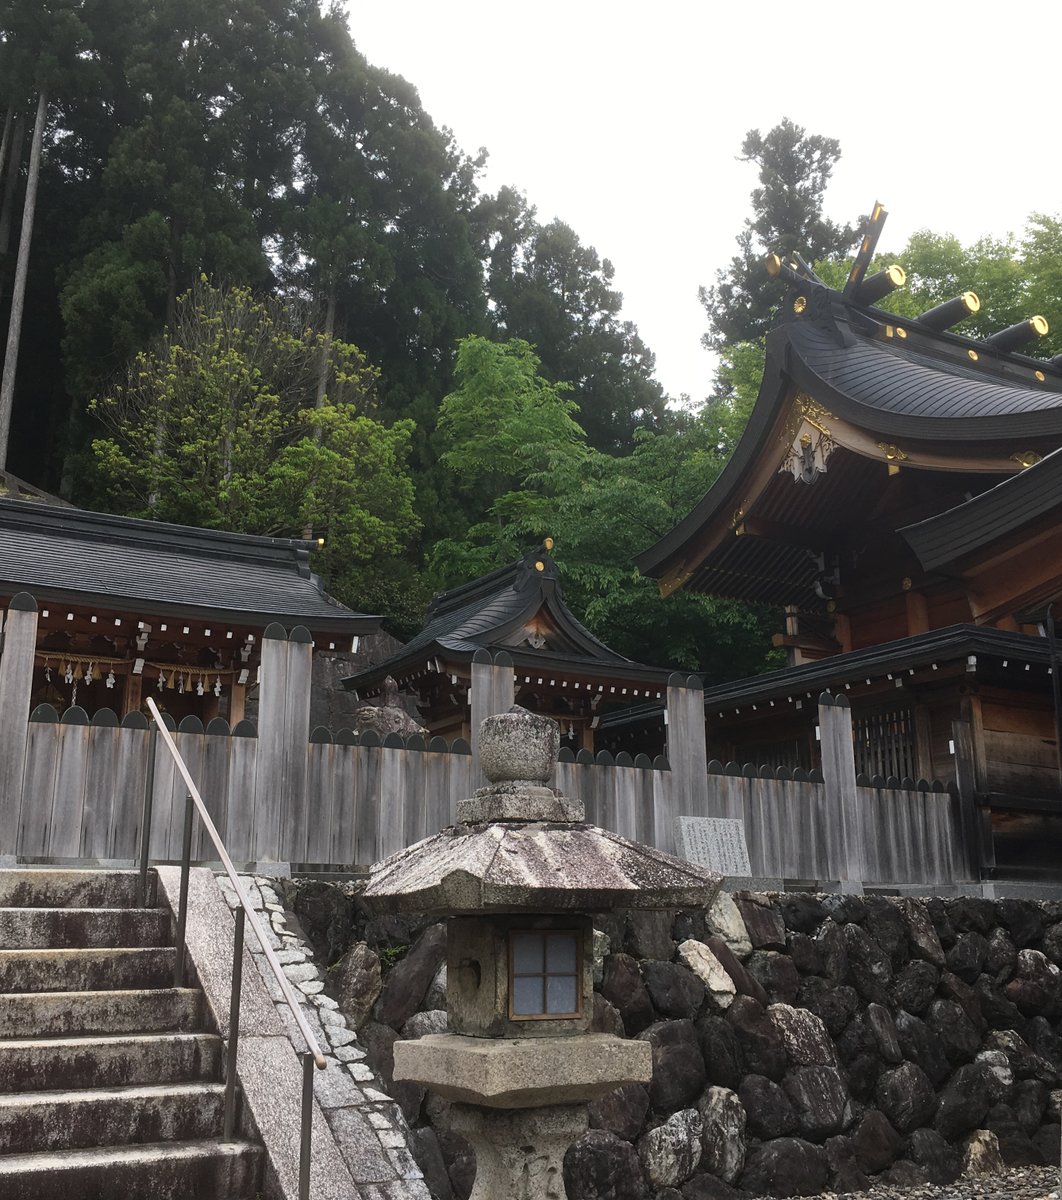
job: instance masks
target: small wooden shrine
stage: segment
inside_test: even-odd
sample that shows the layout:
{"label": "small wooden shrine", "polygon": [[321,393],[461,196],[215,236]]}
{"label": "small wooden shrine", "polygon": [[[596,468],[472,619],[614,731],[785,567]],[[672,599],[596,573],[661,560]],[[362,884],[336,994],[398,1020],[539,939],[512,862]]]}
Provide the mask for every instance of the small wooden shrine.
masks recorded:
{"label": "small wooden shrine", "polygon": [[658,579],[664,596],[679,588],[779,607],[786,623],[775,639],[789,653],[789,669],[706,689],[709,752],[722,759],[815,766],[815,701],[824,688],[848,695],[856,722],[858,755],[865,773],[929,778],[954,775],[952,721],[970,725],[981,791],[1041,797],[1058,793],[1058,748],[1046,619],[1049,605],[1062,597],[1062,358],[1034,358],[1026,353],[1049,329],[1039,314],[986,338],[965,337],[951,328],[981,305],[972,291],[912,319],[894,316],[876,303],[905,280],[898,265],[868,277],[866,272],[885,214],[876,206],[848,282],[841,291],[830,289],[800,260],[768,263],[786,289],[778,324],[768,336],[762,387],[744,434],[720,477],[689,516],[636,560],[642,571]]}
{"label": "small wooden shrine", "polygon": [[247,688],[256,682],[263,631],[271,622],[307,628],[318,647],[348,650],[358,637],[378,630],[380,618],[353,612],[331,599],[309,567],[312,543],[211,531],[95,513],[68,507],[1,498],[0,503],[0,607],[6,608],[13,595],[26,591],[38,601],[39,623],[33,671],[32,704],[49,703],[61,711],[75,703],[90,714],[106,706],[121,715],[139,709],[148,690],[177,721],[192,714],[206,721],[220,714],[234,724],[242,718]]}
{"label": "small wooden shrine", "polygon": [[543,547],[504,567],[437,596],[430,604],[422,631],[391,658],[342,682],[365,701],[380,694],[389,675],[403,691],[413,694],[430,734],[471,739],[471,692],[473,659],[505,652],[513,673],[515,702],[539,715],[551,717],[559,723],[566,746],[594,751],[596,731],[604,714],[665,697],[669,670],[635,663],[605,646],[578,621],[564,603],[557,565],[551,556],[552,540],[547,539]]}

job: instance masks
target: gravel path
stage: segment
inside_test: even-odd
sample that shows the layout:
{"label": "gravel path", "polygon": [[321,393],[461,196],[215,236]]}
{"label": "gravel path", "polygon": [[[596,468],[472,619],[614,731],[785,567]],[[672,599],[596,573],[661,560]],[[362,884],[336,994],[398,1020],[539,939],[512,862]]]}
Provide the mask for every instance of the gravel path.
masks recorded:
{"label": "gravel path", "polygon": [[[924,1185],[911,1188],[899,1188],[876,1186],[848,1200],[1059,1200],[1059,1186],[1060,1172],[1057,1166],[1011,1168],[1002,1172],[976,1176],[947,1185]],[[833,1200],[835,1193],[825,1193],[817,1200]]]}

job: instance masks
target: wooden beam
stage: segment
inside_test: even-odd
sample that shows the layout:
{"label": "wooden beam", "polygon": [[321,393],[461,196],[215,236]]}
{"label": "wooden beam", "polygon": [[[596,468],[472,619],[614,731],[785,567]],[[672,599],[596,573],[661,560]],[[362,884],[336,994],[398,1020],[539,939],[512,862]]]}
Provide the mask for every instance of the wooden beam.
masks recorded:
{"label": "wooden beam", "polygon": [[905,600],[907,619],[907,627],[908,637],[928,632],[930,628],[926,598],[924,594],[917,591],[910,590],[905,593]]}
{"label": "wooden beam", "polygon": [[232,728],[244,719],[247,687],[242,684],[234,683],[231,689],[229,707],[229,723]]}
{"label": "wooden beam", "polygon": [[142,686],[143,678],[142,674],[134,674],[130,672],[125,678],[122,701],[122,716],[140,710],[142,701]]}

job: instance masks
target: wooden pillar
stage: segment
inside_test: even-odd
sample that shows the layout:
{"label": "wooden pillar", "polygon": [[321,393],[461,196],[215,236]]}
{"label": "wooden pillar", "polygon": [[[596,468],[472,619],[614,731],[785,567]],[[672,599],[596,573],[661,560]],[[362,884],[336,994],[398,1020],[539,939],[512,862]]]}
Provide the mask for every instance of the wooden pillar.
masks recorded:
{"label": "wooden pillar", "polygon": [[671,790],[662,793],[654,811],[653,842],[657,849],[670,853],[677,853],[676,821],[679,816],[705,815],[705,801],[707,793],[707,761],[703,685],[699,676],[674,673],[667,680],[666,707],[667,756],[672,780]]}
{"label": "wooden pillar", "polygon": [[264,630],[261,643],[261,659],[259,668],[258,751],[255,783],[253,856],[256,861],[278,861],[285,786],[284,774],[286,743],[285,733],[289,643],[287,632],[275,621]]}
{"label": "wooden pillar", "polygon": [[0,654],[0,855],[13,855],[16,851],[32,689],[32,677],[38,625],[38,607],[34,598],[26,592],[19,592],[11,599],[4,622],[2,650]]}
{"label": "wooden pillar", "polygon": [[825,811],[823,825],[831,874],[836,875],[842,892],[861,894],[866,873],[864,815],[858,801],[854,753],[852,716],[847,697],[823,693],[819,699],[818,713]]}
{"label": "wooden pillar", "polygon": [[289,634],[275,622],[263,632],[259,678],[258,760],[255,790],[255,859],[263,861],[296,861],[293,833],[300,826],[306,801],[305,786],[309,731],[310,693],[313,642],[308,629],[298,625]]}
{"label": "wooden pillar", "polygon": [[985,748],[981,696],[971,691],[960,698],[960,719],[969,725],[971,737],[971,759],[976,790],[984,792],[989,790],[987,760]]}
{"label": "wooden pillar", "polygon": [[481,723],[486,717],[508,711],[514,703],[515,692],[512,657],[505,651],[499,651],[494,655],[484,649],[476,650],[473,658],[469,696],[471,725],[470,738],[473,760],[473,774],[477,787],[484,785],[486,781],[479,768],[479,732]]}
{"label": "wooden pillar", "polygon": [[907,629],[908,637],[928,632],[929,628],[928,608],[926,598],[922,593],[913,591],[906,591],[905,598]]}
{"label": "wooden pillar", "polygon": [[915,703],[913,711],[915,742],[916,775],[931,782],[935,775],[932,750],[932,722],[931,713],[927,705]]}
{"label": "wooden pillar", "polygon": [[285,792],[280,841],[280,858],[285,861],[305,861],[305,834],[300,845],[293,844],[292,838],[295,831],[306,829],[308,820],[306,783],[309,747],[313,643],[312,635],[306,627],[299,625],[289,632],[285,724],[286,755],[285,760]]}
{"label": "wooden pillar", "polygon": [[234,728],[238,723],[244,719],[246,700],[246,684],[234,683],[231,688],[229,703],[229,719],[230,728]]}
{"label": "wooden pillar", "polygon": [[130,672],[125,678],[123,690],[122,709],[122,717],[130,713],[139,711],[142,703],[142,674],[134,674]]}
{"label": "wooden pillar", "polygon": [[992,876],[995,864],[990,808],[979,808],[977,801],[978,792],[983,790],[979,776],[973,728],[968,721],[958,720],[952,722],[959,825],[961,832],[964,857],[971,879],[975,881]]}

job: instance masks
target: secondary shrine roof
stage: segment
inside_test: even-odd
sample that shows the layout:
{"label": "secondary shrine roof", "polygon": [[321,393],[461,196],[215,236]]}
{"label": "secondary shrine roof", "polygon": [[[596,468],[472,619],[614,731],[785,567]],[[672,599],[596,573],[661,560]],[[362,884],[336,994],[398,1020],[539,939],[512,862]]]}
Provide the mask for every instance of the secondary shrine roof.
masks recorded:
{"label": "secondary shrine roof", "polygon": [[0,498],[0,592],[28,591],[38,599],[160,614],[238,618],[240,622],[302,624],[314,631],[350,635],[374,632],[381,618],[354,612],[329,597],[309,564],[310,542],[213,531]]}
{"label": "secondary shrine roof", "polygon": [[807,693],[814,699],[823,689],[889,676],[900,680],[907,672],[936,664],[965,661],[972,678],[980,659],[1013,666],[1016,678],[1024,664],[1048,665],[1050,661],[1049,643],[1046,638],[971,624],[959,624],[735,681],[705,690],[705,707],[707,714]]}
{"label": "secondary shrine roof", "polygon": [[937,570],[951,565],[996,541],[1055,514],[1062,508],[1062,448],[985,492],[922,522],[903,528],[900,532],[917,556],[924,569]]}
{"label": "secondary shrine roof", "polygon": [[609,648],[576,619],[563,601],[557,565],[544,548],[466,584],[436,595],[428,609],[423,629],[395,656],[374,668],[343,680],[344,687],[364,695],[380,689],[387,675],[400,680],[419,671],[426,661],[469,662],[478,651],[507,650],[515,666],[561,674],[573,671],[590,672],[616,679],[664,683],[670,671],[633,662]]}
{"label": "secondary shrine roof", "polygon": [[[959,664],[970,681],[987,678],[996,686],[1009,684],[1025,688],[1049,689],[1050,645],[1046,637],[1000,630],[984,625],[959,624],[706,688],[704,694],[706,717],[738,712],[748,713],[754,705],[773,706],[775,702],[790,700],[814,701],[824,689],[847,691],[846,685],[852,685],[851,698],[858,699],[864,686],[887,679],[899,681],[918,671]],[[600,727],[610,729],[663,718],[663,706],[648,704],[603,716]],[[774,712],[772,706],[760,709],[764,721],[770,721]],[[1027,673],[1027,665],[1039,668],[1034,677]]]}

